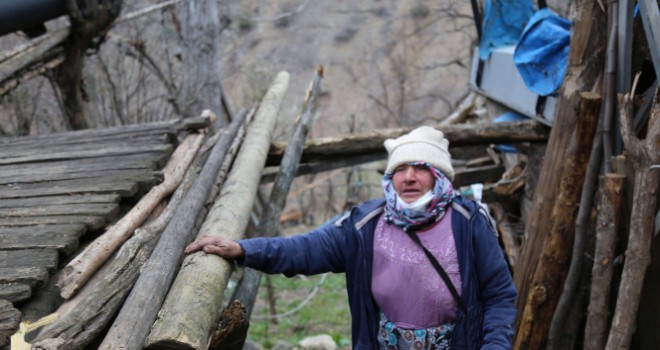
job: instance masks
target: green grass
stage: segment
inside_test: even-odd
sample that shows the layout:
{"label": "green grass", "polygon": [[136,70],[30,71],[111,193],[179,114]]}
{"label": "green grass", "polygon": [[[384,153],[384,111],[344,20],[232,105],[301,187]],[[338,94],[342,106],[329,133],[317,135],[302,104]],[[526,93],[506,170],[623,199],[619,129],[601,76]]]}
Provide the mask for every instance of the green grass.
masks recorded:
{"label": "green grass", "polygon": [[[304,338],[321,334],[330,334],[341,349],[351,349],[350,325],[351,320],[346,291],[344,274],[328,274],[312,299],[296,312],[288,316],[279,318],[277,324],[273,324],[271,319],[264,318],[269,315],[266,282],[265,275],[262,279],[257,301],[252,315],[248,338],[266,348],[270,348],[279,340],[295,345]],[[276,299],[276,306],[277,314],[284,314],[298,307],[312,292],[322,279],[322,275],[314,276],[299,276],[288,278],[282,275],[273,275],[271,278]]]}

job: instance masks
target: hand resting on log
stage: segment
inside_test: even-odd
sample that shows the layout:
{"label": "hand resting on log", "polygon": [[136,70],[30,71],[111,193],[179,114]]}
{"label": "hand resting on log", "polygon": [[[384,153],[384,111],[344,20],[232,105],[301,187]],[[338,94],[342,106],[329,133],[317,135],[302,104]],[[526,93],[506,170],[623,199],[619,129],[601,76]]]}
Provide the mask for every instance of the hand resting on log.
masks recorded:
{"label": "hand resting on log", "polygon": [[204,236],[196,240],[187,246],[184,251],[185,254],[190,254],[201,250],[208,254],[214,254],[227,259],[233,259],[242,258],[245,253],[242,247],[235,241],[221,237],[205,235]]}

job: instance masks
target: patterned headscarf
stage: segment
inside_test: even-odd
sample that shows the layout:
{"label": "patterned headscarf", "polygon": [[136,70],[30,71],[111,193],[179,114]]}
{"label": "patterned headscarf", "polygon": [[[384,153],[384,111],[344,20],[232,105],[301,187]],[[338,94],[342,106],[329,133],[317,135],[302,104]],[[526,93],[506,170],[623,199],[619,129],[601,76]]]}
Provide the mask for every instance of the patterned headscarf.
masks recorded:
{"label": "patterned headscarf", "polygon": [[424,165],[428,167],[435,179],[435,183],[432,190],[433,198],[424,210],[415,210],[406,208],[402,205],[402,201],[397,194],[392,181],[394,173],[385,173],[381,183],[386,197],[385,214],[385,218],[386,222],[395,224],[405,230],[414,226],[416,227],[436,221],[443,217],[446,212],[446,207],[451,202],[455,195],[451,181],[441,171],[429,164],[424,162],[405,163],[414,166]]}

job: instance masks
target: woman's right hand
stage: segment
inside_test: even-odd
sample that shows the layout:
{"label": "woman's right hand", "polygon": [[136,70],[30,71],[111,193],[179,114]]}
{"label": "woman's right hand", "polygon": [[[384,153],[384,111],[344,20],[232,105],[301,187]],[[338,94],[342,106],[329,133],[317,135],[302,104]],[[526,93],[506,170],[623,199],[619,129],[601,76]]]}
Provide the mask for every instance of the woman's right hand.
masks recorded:
{"label": "woman's right hand", "polygon": [[190,254],[201,250],[208,254],[214,254],[227,259],[235,259],[243,257],[245,253],[242,247],[237,242],[218,236],[204,235],[187,246],[184,251],[185,254]]}

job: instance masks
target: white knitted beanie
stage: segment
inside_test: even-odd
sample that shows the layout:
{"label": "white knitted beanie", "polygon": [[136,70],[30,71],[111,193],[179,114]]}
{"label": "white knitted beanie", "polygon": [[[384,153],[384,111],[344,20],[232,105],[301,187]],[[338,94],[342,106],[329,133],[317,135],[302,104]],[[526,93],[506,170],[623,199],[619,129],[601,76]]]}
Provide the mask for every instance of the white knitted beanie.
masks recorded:
{"label": "white knitted beanie", "polygon": [[427,126],[423,126],[413,130],[409,133],[394,139],[388,139],[383,143],[388,153],[388,162],[385,173],[392,173],[399,166],[406,163],[415,162],[425,162],[432,165],[442,171],[450,180],[454,181],[454,171],[451,162],[451,156],[448,150],[449,143],[441,131]]}

